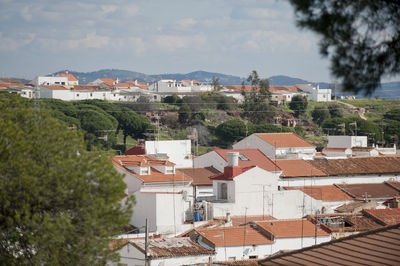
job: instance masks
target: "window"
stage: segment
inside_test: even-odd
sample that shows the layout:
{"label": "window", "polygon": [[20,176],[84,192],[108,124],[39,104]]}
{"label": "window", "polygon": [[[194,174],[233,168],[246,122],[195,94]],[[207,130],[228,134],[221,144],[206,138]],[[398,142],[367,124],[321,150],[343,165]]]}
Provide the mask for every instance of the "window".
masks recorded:
{"label": "window", "polygon": [[221,199],[226,200],[227,198],[227,183],[220,183],[219,186],[219,199]]}
{"label": "window", "polygon": [[79,97],[79,94],[76,94],[77,97]]}
{"label": "window", "polygon": [[249,160],[245,155],[241,154],[239,154],[239,158],[243,161],[249,161]]}
{"label": "window", "polygon": [[235,261],[236,259],[236,257],[234,256],[232,257],[228,257],[228,261],[229,260]]}
{"label": "window", "polygon": [[65,85],[65,82],[61,82],[62,85]]}
{"label": "window", "polygon": [[93,95],[93,93],[90,93],[91,98]]}
{"label": "window", "polygon": [[259,257],[256,255],[251,255],[253,256],[249,256],[249,259],[257,259]]}
{"label": "window", "polygon": [[55,84],[60,84],[60,82],[55,82]]}

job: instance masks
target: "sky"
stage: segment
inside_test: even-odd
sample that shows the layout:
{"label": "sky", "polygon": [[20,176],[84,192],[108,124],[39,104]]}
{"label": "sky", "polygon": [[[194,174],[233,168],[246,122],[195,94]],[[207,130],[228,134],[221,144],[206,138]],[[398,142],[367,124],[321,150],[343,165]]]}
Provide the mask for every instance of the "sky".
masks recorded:
{"label": "sky", "polygon": [[135,71],[147,74],[184,73],[201,70],[245,77],[253,70],[257,70],[259,76],[264,78],[276,75],[284,75],[305,79],[310,81],[333,82],[329,72],[329,60],[320,56],[318,46],[318,37],[311,32],[297,28],[295,24],[293,9],[286,0],[115,0],[111,1],[97,0],[66,1],[62,0],[0,0],[0,76],[25,78],[30,79],[38,75],[44,75],[66,69],[71,71],[88,72],[104,69],[121,69]]}

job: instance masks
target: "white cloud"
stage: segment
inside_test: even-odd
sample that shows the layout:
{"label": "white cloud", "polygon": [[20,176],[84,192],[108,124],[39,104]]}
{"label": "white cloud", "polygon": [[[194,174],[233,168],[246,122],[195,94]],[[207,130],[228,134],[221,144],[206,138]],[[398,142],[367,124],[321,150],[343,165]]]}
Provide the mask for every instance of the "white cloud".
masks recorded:
{"label": "white cloud", "polygon": [[202,47],[206,42],[206,37],[202,35],[187,36],[171,35],[163,35],[156,37],[156,44],[161,48],[170,51],[174,51],[180,49],[190,48],[194,48],[197,49]]}
{"label": "white cloud", "polygon": [[286,33],[281,32],[269,31],[258,30],[252,32],[248,40],[243,45],[248,49],[261,51],[265,51],[269,50],[272,51],[290,49],[298,49],[300,48],[304,51],[309,51],[312,46],[312,42],[307,35]]}
{"label": "white cloud", "polygon": [[3,36],[3,32],[0,32],[0,50],[3,51],[15,51],[22,47],[27,45],[31,43],[35,38],[35,34],[30,33],[23,36],[20,36],[15,38],[5,37]]}
{"label": "white cloud", "polygon": [[178,29],[183,30],[187,30],[191,28],[193,26],[197,24],[197,21],[195,19],[191,18],[187,18],[179,20],[176,23]]}
{"label": "white cloud", "polygon": [[101,48],[106,46],[109,44],[110,38],[105,36],[101,36],[97,35],[94,31],[94,33],[90,33],[86,35],[84,39],[70,40],[66,41],[66,47],[70,49],[74,49],[79,48],[79,49],[84,48]]}
{"label": "white cloud", "polygon": [[106,14],[115,12],[118,8],[117,6],[113,5],[101,5],[101,8],[103,15]]}

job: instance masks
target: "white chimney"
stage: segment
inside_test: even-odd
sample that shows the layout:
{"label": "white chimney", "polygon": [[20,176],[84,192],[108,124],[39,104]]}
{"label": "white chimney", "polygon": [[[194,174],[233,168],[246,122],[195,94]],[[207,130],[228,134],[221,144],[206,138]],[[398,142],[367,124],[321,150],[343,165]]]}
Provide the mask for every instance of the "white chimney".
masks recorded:
{"label": "white chimney", "polygon": [[226,166],[238,166],[238,161],[239,153],[237,152],[228,152],[227,155],[228,161],[228,165]]}

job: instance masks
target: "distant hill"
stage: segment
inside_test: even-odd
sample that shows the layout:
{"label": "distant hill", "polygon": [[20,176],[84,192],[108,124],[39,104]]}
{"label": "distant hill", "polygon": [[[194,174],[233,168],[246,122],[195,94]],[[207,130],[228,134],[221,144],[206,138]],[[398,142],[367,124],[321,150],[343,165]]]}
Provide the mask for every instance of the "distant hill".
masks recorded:
{"label": "distant hill", "polygon": [[[79,72],[69,71],[72,73],[78,78],[81,84],[85,84],[100,78],[118,78],[121,82],[129,80],[137,80],[144,82],[151,83],[161,79],[192,80],[197,80],[204,83],[210,83],[213,77],[218,77],[221,85],[239,85],[247,78],[242,77],[211,72],[201,71],[197,71],[184,74],[179,73],[171,74],[153,74],[149,75],[143,73],[126,70],[112,69],[104,69],[92,72]],[[333,88],[333,85],[325,82],[308,81],[300,78],[295,78],[282,75],[270,76],[270,85],[275,86],[282,86],[286,85],[291,86],[298,84],[312,84],[321,88]],[[377,94],[380,98],[395,99],[400,99],[400,82],[390,82],[388,83],[383,83],[370,98],[375,97]],[[346,95],[354,95],[350,93],[342,93],[340,89],[340,85],[337,85],[337,96]],[[356,98],[368,98],[359,93]],[[52,75],[55,75],[63,71],[58,71]]]}

